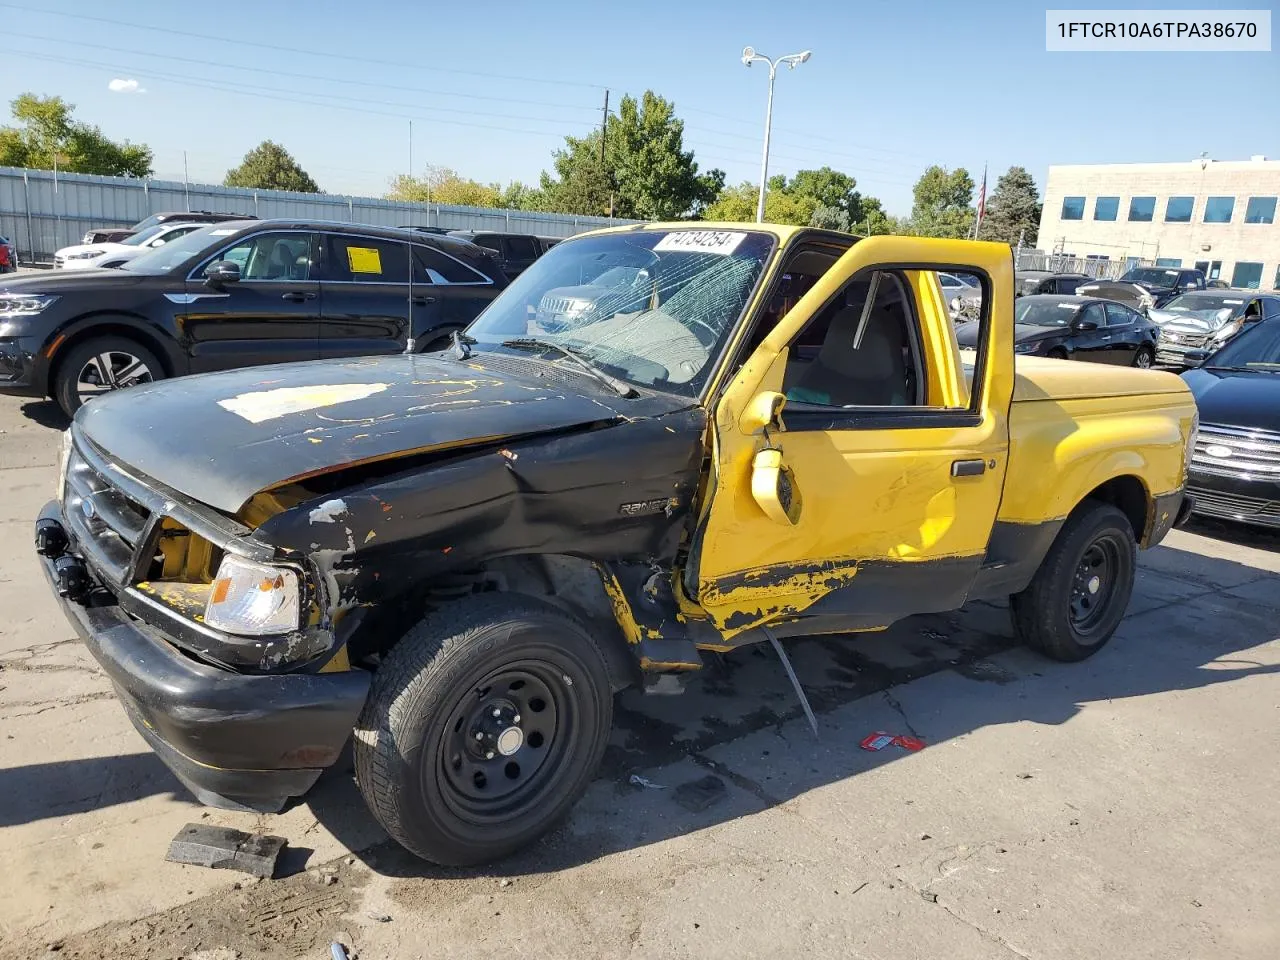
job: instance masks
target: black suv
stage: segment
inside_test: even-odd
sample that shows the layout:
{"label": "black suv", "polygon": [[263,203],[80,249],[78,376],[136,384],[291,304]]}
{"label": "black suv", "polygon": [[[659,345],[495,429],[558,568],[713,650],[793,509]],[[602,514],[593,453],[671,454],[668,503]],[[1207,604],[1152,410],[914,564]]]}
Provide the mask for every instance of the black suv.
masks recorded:
{"label": "black suv", "polygon": [[525,234],[484,231],[456,230],[448,232],[450,236],[468,241],[493,251],[497,256],[503,270],[508,278],[513,279],[526,269],[553,245],[554,241],[548,241],[536,236]]}
{"label": "black suv", "polygon": [[146,228],[173,220],[184,222],[213,223],[237,220],[258,220],[256,216],[234,213],[217,213],[209,211],[191,211],[189,212],[165,212],[154,214],[128,228],[95,228],[86,232],[82,240],[84,244],[119,242]]}
{"label": "black suv", "polygon": [[461,240],[389,228],[290,219],[210,224],[113,269],[91,269],[14,277],[0,281],[0,390],[54,398],[69,415],[91,397],[121,387],[180,375],[287,361],[424,351],[442,348],[506,286],[506,280],[489,251]]}

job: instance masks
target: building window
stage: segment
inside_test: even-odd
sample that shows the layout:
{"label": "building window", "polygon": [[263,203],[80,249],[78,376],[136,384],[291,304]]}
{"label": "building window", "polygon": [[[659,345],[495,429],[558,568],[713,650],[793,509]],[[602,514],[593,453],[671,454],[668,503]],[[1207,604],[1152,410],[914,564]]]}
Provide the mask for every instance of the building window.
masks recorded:
{"label": "building window", "polygon": [[1275,277],[1273,283],[1273,289],[1280,290],[1280,265],[1278,263]]}
{"label": "building window", "polygon": [[1152,196],[1132,197],[1129,209],[1128,220],[1132,222],[1151,222],[1153,218],[1156,198]]}
{"label": "building window", "polygon": [[1126,272],[1140,266],[1142,262],[1141,258],[1132,256],[1126,257],[1125,264],[1125,268]]}
{"label": "building window", "polygon": [[1187,223],[1191,221],[1194,202],[1194,198],[1190,196],[1177,196],[1168,198],[1166,206],[1165,222],[1178,223]]}
{"label": "building window", "polygon": [[1259,289],[1261,282],[1263,264],[1259,262],[1237,262],[1232,275],[1231,287],[1241,289]]}
{"label": "building window", "polygon": [[1082,196],[1068,196],[1063,199],[1061,218],[1063,220],[1082,220],[1085,206],[1085,198]]}
{"label": "building window", "polygon": [[1234,207],[1235,198],[1230,196],[1212,196],[1207,198],[1204,212],[1203,223],[1231,223]]}
{"label": "building window", "polygon": [[1110,257],[1107,255],[1090,254],[1086,255],[1086,259],[1090,260],[1109,261]]}
{"label": "building window", "polygon": [[1119,198],[1116,196],[1096,197],[1094,219],[1096,221],[1117,221]]}
{"label": "building window", "polygon": [[1157,258],[1155,264],[1158,267],[1173,268],[1177,268],[1181,267],[1182,260],[1179,258]]}
{"label": "building window", "polygon": [[1253,224],[1270,224],[1274,222],[1277,203],[1277,197],[1251,197],[1248,202],[1245,215],[1245,222]]}

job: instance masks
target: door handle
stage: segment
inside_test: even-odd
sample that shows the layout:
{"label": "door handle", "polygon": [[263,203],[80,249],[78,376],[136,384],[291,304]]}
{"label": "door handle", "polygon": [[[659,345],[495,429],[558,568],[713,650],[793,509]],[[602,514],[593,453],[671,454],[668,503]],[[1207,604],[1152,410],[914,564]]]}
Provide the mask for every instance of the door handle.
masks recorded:
{"label": "door handle", "polygon": [[951,468],[951,474],[953,478],[979,476],[985,473],[987,465],[984,459],[965,459],[953,461]]}
{"label": "door handle", "polygon": [[284,293],[280,299],[290,302],[299,303],[316,298],[316,294],[309,292],[295,292]]}
{"label": "door handle", "polygon": [[415,296],[410,298],[412,303],[415,305],[424,306],[437,302],[437,298],[428,296]]}

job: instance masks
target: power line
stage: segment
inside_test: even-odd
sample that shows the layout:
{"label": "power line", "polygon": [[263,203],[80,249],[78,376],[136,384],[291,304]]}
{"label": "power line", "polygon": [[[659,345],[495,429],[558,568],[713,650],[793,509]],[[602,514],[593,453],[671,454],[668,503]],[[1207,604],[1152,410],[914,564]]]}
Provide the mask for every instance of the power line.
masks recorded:
{"label": "power line", "polygon": [[[140,56],[175,61],[185,64],[193,64],[307,80],[337,83],[347,86],[361,86],[435,96],[444,96],[538,106],[560,109],[594,112],[596,108],[579,105],[564,104],[499,96],[464,93],[403,86],[336,76],[301,73],[270,68],[227,64],[214,61],[168,55],[149,51],[124,48],[75,40],[6,30],[4,36],[80,46],[134,56]],[[123,69],[135,70],[136,65],[132,65]]]}
{"label": "power line", "polygon": [[[562,135],[545,130],[532,130],[444,119],[416,114],[411,116],[402,111],[396,112],[375,109],[365,106],[344,106],[331,100],[340,99],[363,103],[387,104],[377,101],[368,101],[326,94],[324,100],[313,100],[262,92],[256,88],[235,89],[250,86],[229,81],[212,81],[176,75],[153,72],[153,75],[177,84],[278,101],[295,103],[329,109],[334,109],[406,119],[418,119],[430,124],[448,125],[558,138]],[[9,49],[5,51],[14,56],[97,69],[121,69],[115,65]],[[562,120],[540,120],[536,118],[516,117],[520,119],[563,124]],[[415,104],[412,109],[423,109]]]}
{"label": "power line", "polygon": [[276,53],[285,52],[380,66],[470,76],[529,83],[536,83],[604,89],[605,85],[574,81],[483,72],[447,67],[431,67],[416,63],[363,57],[347,54],[299,48],[227,37],[216,36],[103,17],[46,9],[34,9],[16,4],[0,2],[0,7],[40,15],[51,15],[77,20],[107,24],[116,27],[127,27],[186,38],[225,43],[266,50]]}

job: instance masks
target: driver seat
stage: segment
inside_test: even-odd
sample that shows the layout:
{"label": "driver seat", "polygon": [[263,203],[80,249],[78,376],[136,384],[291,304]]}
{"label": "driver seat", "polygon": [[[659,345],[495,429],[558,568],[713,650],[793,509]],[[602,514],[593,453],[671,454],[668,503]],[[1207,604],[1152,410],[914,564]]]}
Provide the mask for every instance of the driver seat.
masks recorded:
{"label": "driver seat", "polygon": [[909,404],[907,365],[906,315],[897,279],[882,277],[862,341],[855,350],[854,342],[870,286],[869,282],[856,282],[847,287],[845,304],[832,318],[823,342],[814,361],[806,367],[797,385],[807,395],[824,397],[834,406],[896,406]]}

